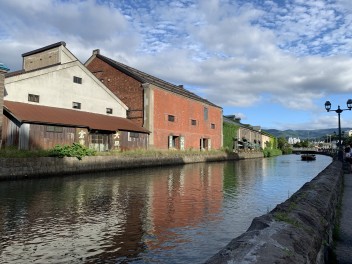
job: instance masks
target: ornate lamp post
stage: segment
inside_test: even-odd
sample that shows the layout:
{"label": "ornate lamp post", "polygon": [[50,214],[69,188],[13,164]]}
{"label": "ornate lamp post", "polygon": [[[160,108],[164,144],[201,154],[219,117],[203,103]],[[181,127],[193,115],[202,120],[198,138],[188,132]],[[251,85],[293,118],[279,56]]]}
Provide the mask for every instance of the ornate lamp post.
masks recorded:
{"label": "ornate lamp post", "polygon": [[338,114],[338,134],[339,138],[338,147],[338,159],[341,161],[343,161],[343,153],[342,146],[341,131],[341,127],[340,114],[345,110],[351,110],[352,108],[352,99],[348,99],[346,105],[347,103],[347,109],[341,109],[339,105],[338,104],[338,108],[334,110],[331,109],[331,105],[330,101],[326,101],[325,104],[325,110],[326,108],[327,112],[334,111]]}

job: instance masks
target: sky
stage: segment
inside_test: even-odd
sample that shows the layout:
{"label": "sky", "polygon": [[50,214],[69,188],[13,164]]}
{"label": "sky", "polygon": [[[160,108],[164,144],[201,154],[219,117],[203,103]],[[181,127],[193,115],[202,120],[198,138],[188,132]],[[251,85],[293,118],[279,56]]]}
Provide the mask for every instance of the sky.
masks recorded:
{"label": "sky", "polygon": [[[90,57],[94,49],[100,49],[101,54],[174,84],[179,85],[222,107],[224,115],[235,115],[241,118],[241,123],[268,129],[315,129],[338,128],[338,114],[334,111],[327,112],[324,107],[325,100],[331,101],[333,111],[339,107],[346,109],[346,101],[352,97],[352,6],[350,0],[198,0],[35,0],[31,1],[15,0],[0,0],[0,61],[13,71],[21,69],[23,53],[61,41],[66,42],[66,47],[83,63]],[[341,112],[341,127],[352,127],[352,111]]]}

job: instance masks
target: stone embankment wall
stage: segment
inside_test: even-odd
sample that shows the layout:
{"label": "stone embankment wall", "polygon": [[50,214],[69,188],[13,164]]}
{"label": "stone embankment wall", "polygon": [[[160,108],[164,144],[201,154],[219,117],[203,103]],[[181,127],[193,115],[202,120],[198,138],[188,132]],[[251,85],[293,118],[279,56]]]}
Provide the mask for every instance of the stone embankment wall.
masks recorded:
{"label": "stone embankment wall", "polygon": [[299,190],[287,200],[283,203],[278,205],[274,210],[260,217],[254,219],[250,227],[245,233],[231,241],[228,245],[206,262],[207,264],[230,263],[259,263],[263,264],[282,263],[286,264],[291,263],[331,263],[332,234],[335,223],[337,220],[337,209],[341,196],[343,177],[342,163],[338,161],[334,161],[316,177],[311,182],[307,183]]}
{"label": "stone embankment wall", "polygon": [[188,155],[183,156],[175,154],[174,156],[152,157],[140,157],[99,156],[83,157],[82,161],[74,157],[56,158],[52,157],[30,158],[0,158],[0,180],[7,180],[25,178],[31,178],[43,176],[72,174],[122,169],[172,165],[177,165],[200,162],[208,162],[254,158],[263,158],[263,152],[241,152],[243,153],[224,154],[226,153],[203,155]]}

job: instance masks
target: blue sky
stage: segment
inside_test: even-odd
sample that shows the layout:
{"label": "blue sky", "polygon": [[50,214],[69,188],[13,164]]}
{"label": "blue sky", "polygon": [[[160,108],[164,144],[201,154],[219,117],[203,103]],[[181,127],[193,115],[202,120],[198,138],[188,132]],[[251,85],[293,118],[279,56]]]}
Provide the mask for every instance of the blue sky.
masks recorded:
{"label": "blue sky", "polygon": [[[8,1],[0,0],[0,38],[1,42],[0,61],[13,70],[21,69],[21,54],[60,41],[65,41],[68,47],[84,64],[94,49],[99,48],[102,54],[111,58],[175,84],[182,84],[188,89],[222,107],[225,115],[234,114],[242,118],[242,123],[277,129],[316,129],[337,127],[337,114],[333,112],[327,113],[324,108],[325,101],[330,100],[333,109],[346,107],[346,101],[352,97],[352,6],[350,0],[290,0],[205,0],[201,1],[187,0],[178,1],[168,0],[42,0],[29,1],[15,0]],[[352,127],[352,111],[344,111],[341,116],[342,127]]]}

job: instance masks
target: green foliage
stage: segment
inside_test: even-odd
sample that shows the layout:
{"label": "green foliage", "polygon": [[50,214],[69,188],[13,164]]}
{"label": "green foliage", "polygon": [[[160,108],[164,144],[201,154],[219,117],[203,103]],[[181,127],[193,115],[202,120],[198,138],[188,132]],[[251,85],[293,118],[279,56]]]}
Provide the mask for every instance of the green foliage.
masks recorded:
{"label": "green foliage", "polygon": [[303,141],[295,143],[293,146],[299,148],[308,148],[309,146],[309,141],[307,140],[303,140]]}
{"label": "green foliage", "polygon": [[281,137],[277,139],[278,146],[279,147],[277,148],[281,150],[283,154],[292,154],[292,149],[285,138],[283,137]]}
{"label": "green foliage", "polygon": [[348,145],[352,144],[352,137],[345,137],[341,140],[343,140],[343,144],[347,146]]}
{"label": "green foliage", "polygon": [[232,151],[233,147],[233,142],[234,138],[237,134],[237,130],[239,129],[239,126],[232,124],[224,122],[223,125],[223,148],[227,149],[231,151]]}
{"label": "green foliage", "polygon": [[5,158],[18,158],[37,157],[43,157],[48,156],[48,151],[46,150],[30,150],[32,151],[26,150],[19,150],[15,147],[6,147],[1,149],[0,150],[0,157]]}
{"label": "green foliage", "polygon": [[264,157],[270,157],[282,155],[282,151],[278,149],[274,149],[266,147],[263,151]]}
{"label": "green foliage", "polygon": [[265,144],[265,148],[271,149],[273,146],[271,138],[270,141],[266,141]]}
{"label": "green foliage", "polygon": [[283,155],[292,154],[293,152],[292,148],[289,147],[281,149]]}
{"label": "green foliage", "polygon": [[75,157],[80,160],[85,156],[94,156],[96,153],[96,151],[88,148],[77,143],[73,143],[71,146],[69,145],[60,146],[62,145],[56,145],[53,149],[49,150],[49,156],[54,157],[61,157],[59,158],[68,157]]}
{"label": "green foliage", "polygon": [[277,221],[285,222],[292,225],[296,227],[301,227],[301,224],[296,220],[290,218],[288,214],[289,213],[283,212],[278,212],[274,213],[274,219]]}

